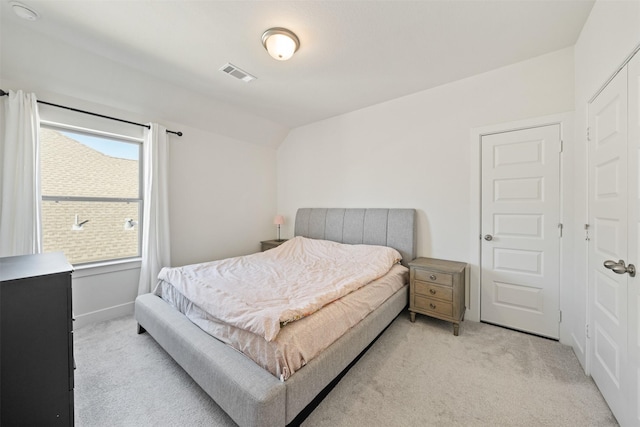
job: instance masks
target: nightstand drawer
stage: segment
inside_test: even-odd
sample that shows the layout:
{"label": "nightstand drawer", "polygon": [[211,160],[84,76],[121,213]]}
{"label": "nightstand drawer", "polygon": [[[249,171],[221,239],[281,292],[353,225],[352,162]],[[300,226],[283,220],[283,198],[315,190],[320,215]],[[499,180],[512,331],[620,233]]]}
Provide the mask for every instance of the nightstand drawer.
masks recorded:
{"label": "nightstand drawer", "polygon": [[415,285],[415,293],[428,297],[433,298],[437,298],[443,300],[449,301],[453,301],[453,291],[452,287],[442,286],[433,284],[428,282],[424,282],[416,280],[414,283]]}
{"label": "nightstand drawer", "polygon": [[452,303],[428,298],[417,295],[415,295],[415,308],[429,312],[432,312],[447,316],[453,316],[453,307]]}
{"label": "nightstand drawer", "polygon": [[261,251],[265,251],[277,247],[287,241],[287,239],[283,239],[279,240],[273,240],[261,241]]}
{"label": "nightstand drawer", "polygon": [[443,273],[435,272],[427,270],[419,269],[415,269],[415,279],[418,280],[449,286],[452,286],[453,282],[452,275]]}
{"label": "nightstand drawer", "polygon": [[417,313],[452,322],[454,335],[459,335],[459,325],[464,320],[465,307],[466,275],[468,264],[460,262],[430,258],[419,257],[409,263],[410,271],[410,294],[409,309],[411,322],[415,322],[415,317]]}

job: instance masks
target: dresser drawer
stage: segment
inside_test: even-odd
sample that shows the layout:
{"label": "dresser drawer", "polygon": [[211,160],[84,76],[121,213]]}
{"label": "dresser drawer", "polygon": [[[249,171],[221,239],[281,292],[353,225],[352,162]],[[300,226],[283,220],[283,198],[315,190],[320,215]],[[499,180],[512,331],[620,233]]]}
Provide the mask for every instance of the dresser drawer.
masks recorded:
{"label": "dresser drawer", "polygon": [[446,316],[453,316],[453,304],[449,302],[445,302],[429,298],[423,297],[419,295],[415,295],[414,300],[416,309],[428,311],[440,314]]}
{"label": "dresser drawer", "polygon": [[414,272],[416,280],[425,281],[434,283],[448,286],[452,286],[453,282],[453,278],[451,274],[435,272],[427,270],[419,269],[415,269]]}
{"label": "dresser drawer", "polygon": [[417,280],[414,281],[415,289],[415,293],[428,297],[435,298],[448,301],[453,301],[453,288],[451,287],[437,285],[429,282],[424,282]]}

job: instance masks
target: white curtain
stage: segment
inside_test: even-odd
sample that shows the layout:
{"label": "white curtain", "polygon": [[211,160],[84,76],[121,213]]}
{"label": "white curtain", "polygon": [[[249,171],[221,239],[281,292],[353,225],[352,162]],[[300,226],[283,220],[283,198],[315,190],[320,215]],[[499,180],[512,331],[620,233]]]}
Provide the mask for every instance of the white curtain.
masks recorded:
{"label": "white curtain", "polygon": [[170,243],[168,197],[168,145],[166,129],[152,122],[150,129],[145,130],[143,150],[144,184],[144,199],[142,245],[142,261],[138,294],[149,293],[154,289],[159,271],[164,267],[170,266]]}
{"label": "white curtain", "polygon": [[0,256],[11,256],[38,253],[42,252],[41,227],[40,145],[39,136],[40,122],[35,94],[9,91],[9,95],[4,97],[0,125]]}

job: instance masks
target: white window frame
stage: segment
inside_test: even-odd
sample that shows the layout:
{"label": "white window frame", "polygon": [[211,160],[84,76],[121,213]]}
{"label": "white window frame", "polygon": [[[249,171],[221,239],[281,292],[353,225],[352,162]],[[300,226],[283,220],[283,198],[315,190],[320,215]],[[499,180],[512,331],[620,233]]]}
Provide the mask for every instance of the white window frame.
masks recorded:
{"label": "white window frame", "polygon": [[139,155],[138,164],[139,171],[138,198],[117,198],[101,197],[67,196],[49,196],[42,195],[41,201],[104,202],[118,202],[139,203],[138,208],[139,212],[138,219],[138,254],[132,257],[116,258],[73,264],[74,268],[82,270],[89,268],[102,267],[101,269],[107,268],[104,272],[114,270],[108,266],[113,266],[118,270],[138,267],[141,260],[142,250],[142,238],[144,203],[144,176],[143,149],[144,139],[141,137],[136,137],[104,131],[57,122],[45,120],[40,120],[40,127],[54,130],[75,132],[89,136],[94,136],[121,142],[133,143],[138,144]]}

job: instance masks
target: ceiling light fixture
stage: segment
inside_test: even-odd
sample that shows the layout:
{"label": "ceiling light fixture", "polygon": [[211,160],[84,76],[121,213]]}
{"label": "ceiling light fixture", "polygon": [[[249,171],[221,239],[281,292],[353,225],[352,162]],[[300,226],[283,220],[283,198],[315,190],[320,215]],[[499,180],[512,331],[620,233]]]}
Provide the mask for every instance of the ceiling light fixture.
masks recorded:
{"label": "ceiling light fixture", "polygon": [[33,21],[37,20],[39,17],[38,13],[29,7],[21,3],[17,2],[10,2],[13,12],[19,17],[26,20]]}
{"label": "ceiling light fixture", "polygon": [[290,59],[300,46],[300,42],[297,36],[289,30],[284,28],[277,27],[275,28],[271,28],[265,31],[262,36],[262,41],[263,45],[268,52],[274,59],[283,61]]}

